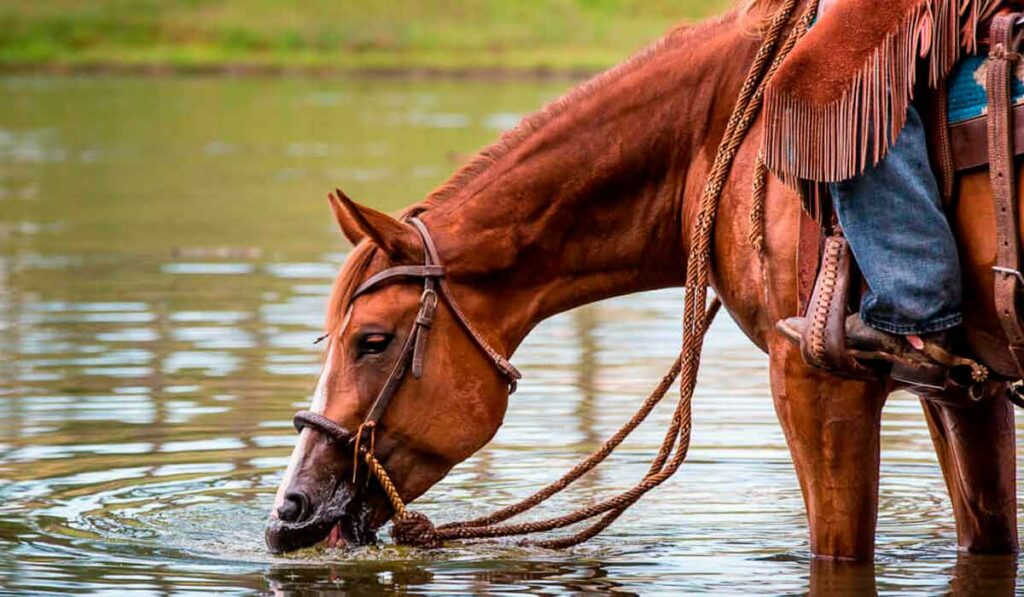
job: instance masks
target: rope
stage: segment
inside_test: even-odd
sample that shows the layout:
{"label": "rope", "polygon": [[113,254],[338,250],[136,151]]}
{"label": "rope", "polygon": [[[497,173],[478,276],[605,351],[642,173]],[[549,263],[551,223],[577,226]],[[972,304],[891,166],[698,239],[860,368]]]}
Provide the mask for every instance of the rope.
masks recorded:
{"label": "rope", "polygon": [[763,268],[765,255],[765,218],[768,170],[762,155],[759,155],[756,161],[753,177],[749,241],[754,249]]}
{"label": "rope", "polygon": [[762,298],[765,305],[769,305],[770,295],[770,286],[765,237],[766,233],[765,222],[767,195],[768,169],[764,161],[763,154],[759,154],[754,168],[752,191],[749,240],[758,260],[758,266],[762,288]]}
{"label": "rope", "polygon": [[[604,530],[645,494],[673,476],[685,460],[689,450],[692,426],[692,402],[705,334],[722,305],[716,296],[709,304],[707,296],[711,257],[711,240],[719,202],[730,170],[739,148],[760,110],[765,86],[798,40],[807,30],[817,11],[818,0],[810,0],[805,12],[779,51],[779,41],[800,0],[788,0],[771,21],[741,90],[710,172],[692,230],[683,318],[683,345],[679,356],[633,417],[596,451],[556,481],[519,502],[482,517],[435,527],[425,515],[408,510],[385,469],[369,451],[363,456],[368,468],[379,481],[394,509],[392,535],[397,544],[434,548],[450,540],[480,539],[535,534],[563,528],[596,518],[590,526],[566,537],[528,542],[523,544],[552,548],[566,548],[586,541]],[[680,384],[680,396],[659,451],[644,477],[630,489],[599,502],[557,517],[535,521],[503,524],[506,520],[533,508],[564,489],[605,460],[647,417],[666,394],[677,378]],[[751,217],[763,219],[763,202],[760,215]]]}

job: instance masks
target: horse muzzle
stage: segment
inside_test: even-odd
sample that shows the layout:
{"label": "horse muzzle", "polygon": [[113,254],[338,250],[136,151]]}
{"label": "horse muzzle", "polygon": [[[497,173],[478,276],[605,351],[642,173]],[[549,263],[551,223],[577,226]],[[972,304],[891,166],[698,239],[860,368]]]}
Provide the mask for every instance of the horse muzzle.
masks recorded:
{"label": "horse muzzle", "polygon": [[315,507],[308,496],[301,492],[289,492],[281,505],[272,515],[265,532],[265,541],[270,551],[276,554],[282,554],[313,546],[325,541],[328,548],[340,545],[353,546],[363,546],[375,543],[377,526],[370,503],[358,495],[350,483],[340,483],[328,499]]}

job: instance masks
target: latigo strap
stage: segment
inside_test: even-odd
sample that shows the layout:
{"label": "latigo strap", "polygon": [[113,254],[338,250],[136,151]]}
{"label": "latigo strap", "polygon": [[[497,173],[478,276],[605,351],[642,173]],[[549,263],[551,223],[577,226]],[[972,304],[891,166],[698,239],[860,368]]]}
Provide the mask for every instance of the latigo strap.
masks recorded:
{"label": "latigo strap", "polygon": [[1016,174],[1012,132],[1013,114],[1011,108],[1011,99],[1013,71],[1021,58],[1019,51],[1022,35],[1017,26],[1021,19],[1021,13],[997,16],[993,21],[991,31],[991,47],[988,61],[987,86],[989,109],[988,144],[991,182],[997,229],[997,254],[994,281],[995,304],[999,320],[1009,343],[1009,348],[1020,373],[1024,377],[1024,332],[1018,312],[1018,286],[1024,283],[1020,270],[1019,257],[1020,247],[1017,224],[1017,191],[1015,181]]}

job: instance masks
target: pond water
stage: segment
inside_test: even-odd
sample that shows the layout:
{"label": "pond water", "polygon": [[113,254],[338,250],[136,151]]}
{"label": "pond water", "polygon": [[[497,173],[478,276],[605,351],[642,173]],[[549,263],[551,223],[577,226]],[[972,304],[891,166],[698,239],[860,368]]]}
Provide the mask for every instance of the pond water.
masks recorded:
{"label": "pond water", "polygon": [[[950,506],[919,406],[910,396],[893,396],[885,412],[878,556],[874,565],[835,565],[810,560],[802,499],[770,400],[765,359],[724,316],[711,331],[695,406],[695,433],[690,459],[676,478],[644,499],[597,540],[565,552],[484,543],[426,552],[383,545],[351,551],[317,549],[275,558],[263,548],[262,530],[294,439],[290,414],[307,405],[319,368],[318,336],[328,288],[347,249],[326,209],[325,192],[337,185],[370,204],[390,211],[419,199],[471,152],[568,87],[568,83],[162,78],[0,78],[0,587],[4,592],[151,594],[396,590],[415,594],[633,592],[756,594],[909,593],[1014,594],[1017,558],[958,555]],[[539,327],[512,360],[526,374],[501,431],[488,447],[461,466],[416,505],[436,520],[451,520],[513,502],[561,474],[627,418],[669,365],[679,345],[682,292],[676,289],[607,301],[553,318]],[[667,403],[611,461],[573,493],[544,510],[547,515],[627,486],[642,475],[670,415]]]}

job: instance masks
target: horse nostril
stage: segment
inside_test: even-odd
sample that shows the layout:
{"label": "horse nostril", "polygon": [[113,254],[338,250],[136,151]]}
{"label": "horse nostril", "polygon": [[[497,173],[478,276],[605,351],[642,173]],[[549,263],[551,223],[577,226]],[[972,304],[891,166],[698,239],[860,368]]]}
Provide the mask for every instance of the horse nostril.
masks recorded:
{"label": "horse nostril", "polygon": [[283,521],[292,523],[301,522],[307,519],[311,513],[311,510],[309,498],[303,493],[297,492],[289,492],[284,497],[284,501],[277,510],[278,518]]}

